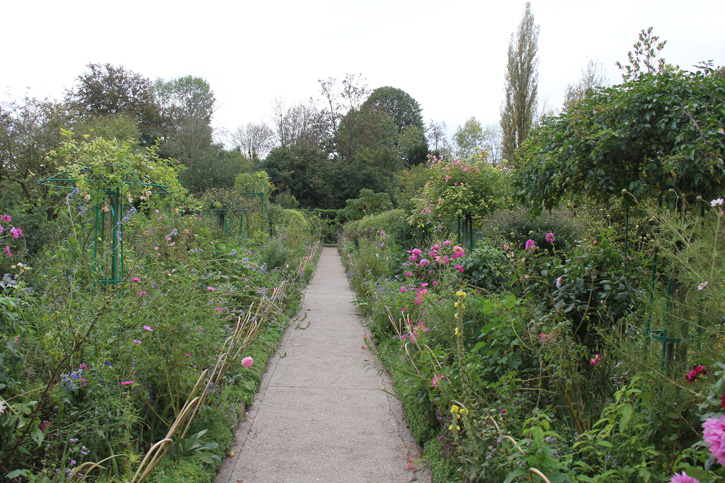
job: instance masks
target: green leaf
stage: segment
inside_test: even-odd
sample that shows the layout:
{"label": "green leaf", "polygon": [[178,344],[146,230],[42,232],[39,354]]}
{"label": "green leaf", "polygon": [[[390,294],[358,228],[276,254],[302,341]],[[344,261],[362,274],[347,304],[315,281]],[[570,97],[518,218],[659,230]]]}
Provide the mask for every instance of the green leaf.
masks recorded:
{"label": "green leaf", "polygon": [[36,443],[39,447],[41,445],[43,441],[45,436],[43,431],[37,428],[31,432],[31,437]]}

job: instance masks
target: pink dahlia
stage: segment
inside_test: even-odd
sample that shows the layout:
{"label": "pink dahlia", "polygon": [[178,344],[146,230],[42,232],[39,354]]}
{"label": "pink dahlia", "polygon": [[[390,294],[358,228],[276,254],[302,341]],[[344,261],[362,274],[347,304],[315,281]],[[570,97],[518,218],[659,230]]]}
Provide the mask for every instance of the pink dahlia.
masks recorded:
{"label": "pink dahlia", "polygon": [[253,358],[249,356],[247,356],[242,359],[241,363],[243,367],[248,368],[252,366],[254,361],[253,362]]}
{"label": "pink dahlia", "polygon": [[670,483],[700,483],[699,480],[689,476],[683,471],[681,474],[675,473],[672,477],[670,481]]}
{"label": "pink dahlia", "polygon": [[707,443],[711,453],[718,461],[721,465],[725,465],[725,416],[708,418],[702,425],[704,430],[703,437]]}

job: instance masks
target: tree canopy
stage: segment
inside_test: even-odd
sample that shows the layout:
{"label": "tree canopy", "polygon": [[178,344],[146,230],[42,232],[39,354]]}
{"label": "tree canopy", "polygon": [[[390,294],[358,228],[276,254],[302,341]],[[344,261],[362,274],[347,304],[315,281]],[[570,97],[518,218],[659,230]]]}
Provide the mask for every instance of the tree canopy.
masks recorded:
{"label": "tree canopy", "polygon": [[392,118],[398,132],[402,132],[406,126],[413,126],[423,129],[424,125],[420,106],[414,98],[404,91],[398,88],[388,86],[375,89],[365,101],[362,107],[370,106],[380,110]]}
{"label": "tree canopy", "polygon": [[695,72],[670,70],[654,73],[643,73],[622,85],[596,90],[560,115],[546,120],[538,132],[530,138],[522,149],[515,165],[515,195],[535,210],[554,208],[564,198],[581,199],[585,197],[602,200],[626,192],[637,198],[657,195],[671,188],[680,195],[692,198],[699,196],[708,199],[722,195],[725,178],[725,129],[725,81],[717,76],[711,68],[704,66]]}

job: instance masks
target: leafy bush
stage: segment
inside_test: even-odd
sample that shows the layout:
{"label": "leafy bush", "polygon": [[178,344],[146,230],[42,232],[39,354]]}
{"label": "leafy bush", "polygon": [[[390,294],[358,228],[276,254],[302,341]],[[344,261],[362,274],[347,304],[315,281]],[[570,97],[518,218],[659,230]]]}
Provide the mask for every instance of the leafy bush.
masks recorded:
{"label": "leafy bush", "polygon": [[466,276],[474,286],[490,292],[494,292],[506,286],[509,281],[507,275],[508,262],[504,253],[500,250],[486,243],[478,243],[476,247],[465,260],[463,265]]}

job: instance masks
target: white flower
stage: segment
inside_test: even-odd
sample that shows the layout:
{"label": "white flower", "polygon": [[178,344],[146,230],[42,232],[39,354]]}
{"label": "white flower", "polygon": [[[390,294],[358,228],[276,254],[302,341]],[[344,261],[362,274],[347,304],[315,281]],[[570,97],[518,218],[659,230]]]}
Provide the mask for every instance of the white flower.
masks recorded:
{"label": "white flower", "polygon": [[722,197],[711,201],[711,205],[712,207],[719,206],[723,205],[724,201]]}
{"label": "white flower", "polygon": [[708,281],[707,281],[700,283],[698,286],[698,290],[702,290],[703,289],[708,285]]}

